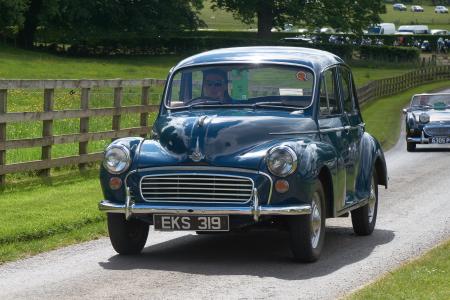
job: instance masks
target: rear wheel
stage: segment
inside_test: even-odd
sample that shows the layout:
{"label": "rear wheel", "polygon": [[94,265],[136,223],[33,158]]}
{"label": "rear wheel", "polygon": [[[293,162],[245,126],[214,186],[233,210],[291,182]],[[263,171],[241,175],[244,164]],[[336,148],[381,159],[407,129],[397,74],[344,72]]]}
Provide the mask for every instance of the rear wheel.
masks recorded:
{"label": "rear wheel", "polygon": [[114,213],[108,213],[107,216],[108,229],[111,243],[116,252],[124,255],[140,253],[144,247],[147,240],[149,229],[149,225],[142,221],[135,219],[126,220],[124,214]]}
{"label": "rear wheel", "polygon": [[412,152],[416,150],[416,143],[411,142],[407,142],[407,150],[408,152]]}
{"label": "rear wheel", "polygon": [[318,179],[315,184],[315,188],[313,194],[311,204],[311,214],[289,217],[290,238],[291,246],[291,250],[293,254],[294,260],[301,262],[314,262],[319,258],[323,247],[325,234],[325,219],[326,215],[325,206],[325,196],[322,184]]}
{"label": "rear wheel", "polygon": [[351,212],[352,222],[353,227],[354,231],[357,235],[370,235],[373,231],[375,227],[377,215],[378,199],[378,184],[376,171],[374,169],[373,173],[371,183],[369,199],[367,204]]}

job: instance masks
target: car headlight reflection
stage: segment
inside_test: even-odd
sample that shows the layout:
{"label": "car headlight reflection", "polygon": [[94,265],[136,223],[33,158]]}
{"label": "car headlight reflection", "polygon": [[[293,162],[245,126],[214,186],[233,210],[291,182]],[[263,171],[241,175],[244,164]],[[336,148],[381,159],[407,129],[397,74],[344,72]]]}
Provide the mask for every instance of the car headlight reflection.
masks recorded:
{"label": "car headlight reflection", "polygon": [[430,116],[428,115],[429,114],[423,113],[419,115],[419,119],[420,123],[428,123],[430,120]]}
{"label": "car headlight reflection", "polygon": [[107,171],[113,174],[118,174],[124,172],[130,165],[131,161],[130,152],[128,148],[122,145],[110,145],[106,150],[104,159],[103,164]]}
{"label": "car headlight reflection", "polygon": [[291,174],[296,170],[297,166],[297,156],[293,149],[289,147],[285,146],[278,146],[271,149],[268,154],[266,158],[267,165],[269,170],[273,175],[281,177],[285,177]]}

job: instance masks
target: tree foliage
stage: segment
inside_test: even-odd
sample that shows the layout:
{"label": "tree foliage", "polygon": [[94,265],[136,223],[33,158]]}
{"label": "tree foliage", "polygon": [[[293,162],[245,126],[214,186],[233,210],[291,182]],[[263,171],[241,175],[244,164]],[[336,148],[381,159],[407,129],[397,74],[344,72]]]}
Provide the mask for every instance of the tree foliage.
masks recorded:
{"label": "tree foliage", "polygon": [[315,28],[325,26],[329,26],[342,31],[350,31],[359,32],[370,24],[380,22],[379,14],[385,12],[385,7],[382,0],[212,0],[212,7],[216,9],[219,8],[232,12],[235,17],[248,24],[255,22],[256,18],[258,25],[258,34],[263,37],[269,34],[272,27],[282,27],[286,23],[290,23],[311,28]]}
{"label": "tree foliage", "polygon": [[0,0],[0,27],[9,26],[14,26],[18,28],[18,34],[19,44],[25,47],[32,47],[37,28],[44,32],[56,33],[68,40],[80,40],[97,36],[112,36],[135,35],[155,36],[183,30],[193,30],[204,23],[198,17],[200,10],[203,6],[203,0],[92,0],[88,1],[82,0]]}

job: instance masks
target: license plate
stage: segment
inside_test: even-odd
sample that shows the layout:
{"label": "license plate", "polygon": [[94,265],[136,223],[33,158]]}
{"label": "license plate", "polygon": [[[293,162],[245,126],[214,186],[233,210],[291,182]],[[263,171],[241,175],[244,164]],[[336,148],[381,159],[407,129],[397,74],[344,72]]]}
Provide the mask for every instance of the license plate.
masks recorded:
{"label": "license plate", "polygon": [[450,143],[450,137],[433,137],[431,138],[430,139],[430,143],[435,144],[443,144]]}
{"label": "license plate", "polygon": [[186,231],[190,230],[201,231],[229,231],[229,216],[223,216],[203,215],[199,216],[191,215],[162,215],[155,214],[153,217],[153,222],[155,230],[170,231]]}

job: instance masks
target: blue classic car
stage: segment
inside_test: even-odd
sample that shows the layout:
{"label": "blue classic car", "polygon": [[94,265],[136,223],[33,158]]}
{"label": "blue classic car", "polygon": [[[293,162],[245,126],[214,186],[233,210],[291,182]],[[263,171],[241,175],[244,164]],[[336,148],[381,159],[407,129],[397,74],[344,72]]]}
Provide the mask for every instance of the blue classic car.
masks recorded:
{"label": "blue classic car", "polygon": [[214,50],[187,58],[170,70],[158,116],[153,126],[152,139],[133,137],[115,140],[106,150],[100,178],[105,199],[98,205],[107,215],[110,240],[115,250],[121,254],[140,253],[146,242],[150,224],[157,230],[192,230],[201,233],[237,231],[244,228],[262,225],[276,226],[289,232],[293,256],[296,261],[309,262],[317,260],[323,247],[325,235],[325,219],[351,215],[354,230],[357,235],[370,235],[374,229],[377,215],[378,185],[387,186],[387,174],[384,156],[379,144],[366,130],[360,112],[350,69],[340,58],[330,53],[312,49],[292,47],[245,47]]}
{"label": "blue classic car", "polygon": [[434,93],[432,94],[415,94],[412,98],[409,108],[403,110],[405,115],[406,129],[407,151],[411,152],[416,150],[416,144],[450,144],[450,93]]}

